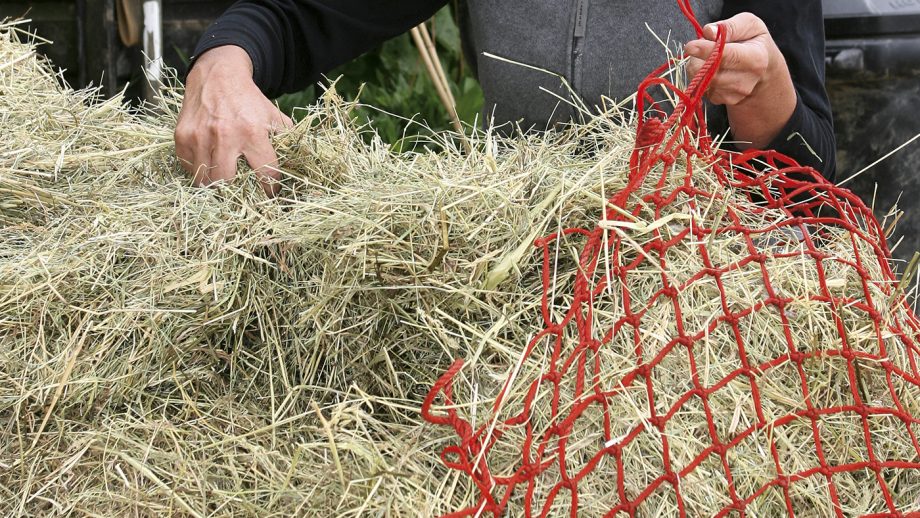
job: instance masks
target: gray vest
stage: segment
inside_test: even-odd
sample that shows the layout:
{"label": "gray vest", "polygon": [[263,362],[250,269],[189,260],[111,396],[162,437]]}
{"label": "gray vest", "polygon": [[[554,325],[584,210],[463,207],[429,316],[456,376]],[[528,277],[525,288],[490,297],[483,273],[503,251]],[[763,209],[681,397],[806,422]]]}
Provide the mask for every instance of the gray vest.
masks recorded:
{"label": "gray vest", "polygon": [[[486,100],[484,112],[497,123],[520,122],[523,129],[543,129],[555,122],[571,120],[577,111],[554,95],[570,100],[570,92],[565,83],[590,107],[600,106],[602,96],[622,100],[635,92],[642,79],[666,61],[666,52],[651,31],[670,43],[672,50],[697,37],[693,28],[681,13],[676,0],[468,0],[466,26],[469,47]],[[692,0],[693,7],[701,25],[717,20],[722,12],[723,0]],[[485,56],[484,52],[549,71],[555,75]]]}

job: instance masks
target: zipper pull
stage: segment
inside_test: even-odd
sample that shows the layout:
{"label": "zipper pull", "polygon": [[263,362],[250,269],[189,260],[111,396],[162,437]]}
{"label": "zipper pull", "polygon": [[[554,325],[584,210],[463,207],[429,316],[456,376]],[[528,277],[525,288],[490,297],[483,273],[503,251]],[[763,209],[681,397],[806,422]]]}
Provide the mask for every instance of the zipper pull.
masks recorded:
{"label": "zipper pull", "polygon": [[576,19],[575,24],[574,37],[579,38],[584,38],[586,34],[589,0],[576,0]]}

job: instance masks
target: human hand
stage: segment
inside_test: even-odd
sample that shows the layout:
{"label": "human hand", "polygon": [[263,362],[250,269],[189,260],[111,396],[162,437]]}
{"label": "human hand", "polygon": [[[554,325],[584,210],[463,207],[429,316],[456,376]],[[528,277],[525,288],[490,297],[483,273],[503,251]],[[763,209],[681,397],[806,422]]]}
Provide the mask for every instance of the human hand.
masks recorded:
{"label": "human hand", "polygon": [[696,75],[704,63],[717,48],[717,30],[720,25],[726,32],[726,43],[721,63],[707,91],[707,96],[713,104],[738,105],[756,93],[759,87],[786,68],[785,61],[763,21],[752,13],[741,13],[727,20],[713,23],[704,27],[704,38],[691,41],[685,45],[684,50],[689,59],[687,70],[691,77]]}
{"label": "human hand", "polygon": [[721,63],[706,93],[707,98],[714,104],[726,105],[732,132],[740,148],[767,146],[780,132],[794,112],[797,101],[797,95],[784,56],[775,43],[765,23],[752,13],[741,13],[729,19],[707,25],[704,29],[704,38],[688,42],[683,49],[689,58],[688,73],[694,75],[699,71],[705,61],[717,48],[716,40],[719,25],[726,31],[726,43]]}
{"label": "human hand", "polygon": [[271,132],[293,126],[291,119],[283,114],[270,100],[266,98],[252,80],[252,64],[248,55],[242,48],[234,46],[221,46],[210,50],[200,56],[188,76],[185,96],[174,135],[177,156],[184,169],[192,175],[196,185],[205,186],[223,180],[232,180],[236,175],[238,158],[242,155],[258,176],[267,194],[272,196],[277,192],[279,175],[277,156],[270,142]]}

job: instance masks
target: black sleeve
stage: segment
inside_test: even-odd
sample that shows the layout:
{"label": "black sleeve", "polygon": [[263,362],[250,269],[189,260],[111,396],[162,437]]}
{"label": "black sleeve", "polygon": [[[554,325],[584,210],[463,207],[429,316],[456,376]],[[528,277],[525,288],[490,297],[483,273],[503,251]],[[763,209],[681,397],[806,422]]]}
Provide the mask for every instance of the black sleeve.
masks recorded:
{"label": "black sleeve", "polygon": [[829,181],[834,181],[836,170],[836,146],[830,102],[825,87],[825,45],[822,4],[820,0],[725,0],[722,19],[726,19],[742,12],[750,12],[763,20],[786,60],[798,97],[797,106],[786,126],[768,147],[792,157],[802,165],[810,166],[823,174]]}
{"label": "black sleeve", "polygon": [[193,59],[208,50],[225,45],[237,45],[249,54],[253,64],[253,79],[268,97],[298,90],[314,82],[324,73],[358,56],[385,40],[402,33],[434,14],[448,0],[239,0],[208,28],[196,47]]}

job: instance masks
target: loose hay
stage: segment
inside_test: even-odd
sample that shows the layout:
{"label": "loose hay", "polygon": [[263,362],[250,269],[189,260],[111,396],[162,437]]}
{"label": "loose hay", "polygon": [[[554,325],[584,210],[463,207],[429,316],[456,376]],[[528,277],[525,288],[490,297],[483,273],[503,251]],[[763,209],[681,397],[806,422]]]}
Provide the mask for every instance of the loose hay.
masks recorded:
{"label": "loose hay", "polygon": [[[447,136],[432,150],[396,154],[351,121],[348,106],[330,91],[291,133],[276,137],[284,176],[280,199],[267,201],[250,174],[216,189],[193,189],[171,156],[177,96],[165,100],[160,112],[130,113],[118,98],[100,103],[93,93],[64,88],[30,45],[19,43],[12,25],[0,26],[0,400],[0,514],[18,516],[73,514],[227,516],[435,515],[483,505],[482,478],[449,469],[437,455],[455,444],[451,433],[424,423],[419,407],[451,357],[468,358],[467,369],[453,382],[454,413],[497,438],[485,459],[495,478],[519,470],[526,427],[498,424],[523,406],[531,381],[552,371],[552,341],[538,340],[529,355],[524,346],[573,305],[584,235],[574,233],[548,241],[543,257],[532,242],[564,227],[595,228],[611,195],[625,190],[636,130],[628,112],[599,118],[564,132],[510,140],[479,133],[470,154],[461,153]],[[786,514],[785,493],[772,485],[774,457],[763,444],[776,444],[784,473],[802,475],[788,487],[800,517],[887,511],[871,471],[834,474],[841,509],[833,509],[829,481],[815,470],[815,432],[810,422],[786,417],[807,407],[799,389],[805,375],[813,406],[844,406],[853,395],[845,360],[819,353],[840,340],[832,324],[839,316],[859,357],[861,396],[879,406],[901,405],[910,417],[918,411],[915,356],[916,321],[893,291],[885,265],[870,263],[869,284],[843,260],[855,245],[870,258],[879,243],[833,228],[822,234],[826,284],[855,303],[833,308],[810,299],[822,282],[800,253],[801,239],[774,224],[789,216],[780,210],[743,211],[752,204],[744,188],[728,189],[702,160],[693,178],[699,188],[729,199],[748,226],[768,229],[755,237],[773,285],[790,299],[784,323],[763,300],[760,265],[743,262],[748,252],[741,235],[719,234],[705,239],[713,265],[731,265],[722,277],[731,308],[754,308],[733,327],[712,321],[722,310],[717,283],[690,277],[704,267],[693,243],[667,250],[668,273],[678,286],[685,334],[706,329],[691,352],[668,344],[679,333],[671,299],[651,296],[663,288],[660,267],[633,268],[620,286],[607,286],[590,315],[596,329],[605,329],[629,312],[644,314],[638,354],[633,330],[612,334],[608,345],[581,358],[600,367],[590,386],[617,392],[606,413],[587,410],[566,427],[567,472],[595,463],[596,454],[614,439],[624,444],[622,463],[601,459],[578,487],[578,512],[600,516],[625,501],[641,516],[669,516],[677,513],[677,489],[657,482],[669,463],[675,472],[693,465],[677,487],[688,515],[712,515],[759,491],[746,508],[752,517]],[[632,251],[600,260],[605,267],[637,260],[651,237],[683,233],[690,219],[709,228],[721,225],[726,206],[713,198],[691,210],[686,199],[674,200],[674,217],[640,210],[630,223],[604,229]],[[567,476],[555,465],[507,497],[509,514],[570,512],[570,493],[554,490]],[[820,419],[819,435],[829,465],[867,461],[860,415],[839,414]],[[886,413],[865,417],[876,458],[916,464],[919,451],[912,426]],[[538,385],[529,424],[537,437],[560,424],[554,417],[581,402],[575,377],[560,376],[558,396]],[[899,511],[920,510],[918,471],[886,466],[883,479],[894,487]],[[711,454],[710,416],[715,435],[736,441],[725,455],[735,475],[730,490],[722,461]],[[877,311],[909,333],[908,340],[874,332],[867,311]],[[761,367],[753,378],[737,374],[744,364],[733,345],[739,332],[748,346],[746,364]],[[639,184],[632,201],[675,187],[683,178],[671,178],[663,185]],[[885,384],[881,342],[905,375]],[[803,347],[802,369],[786,358],[786,334]],[[631,374],[643,357],[660,359],[643,379]],[[663,433],[648,427],[652,414],[671,414]],[[716,389],[706,398],[680,398],[697,385]],[[752,378],[762,394],[759,407],[750,396]],[[555,272],[544,287],[543,259]],[[558,346],[579,336],[568,328]]]}

